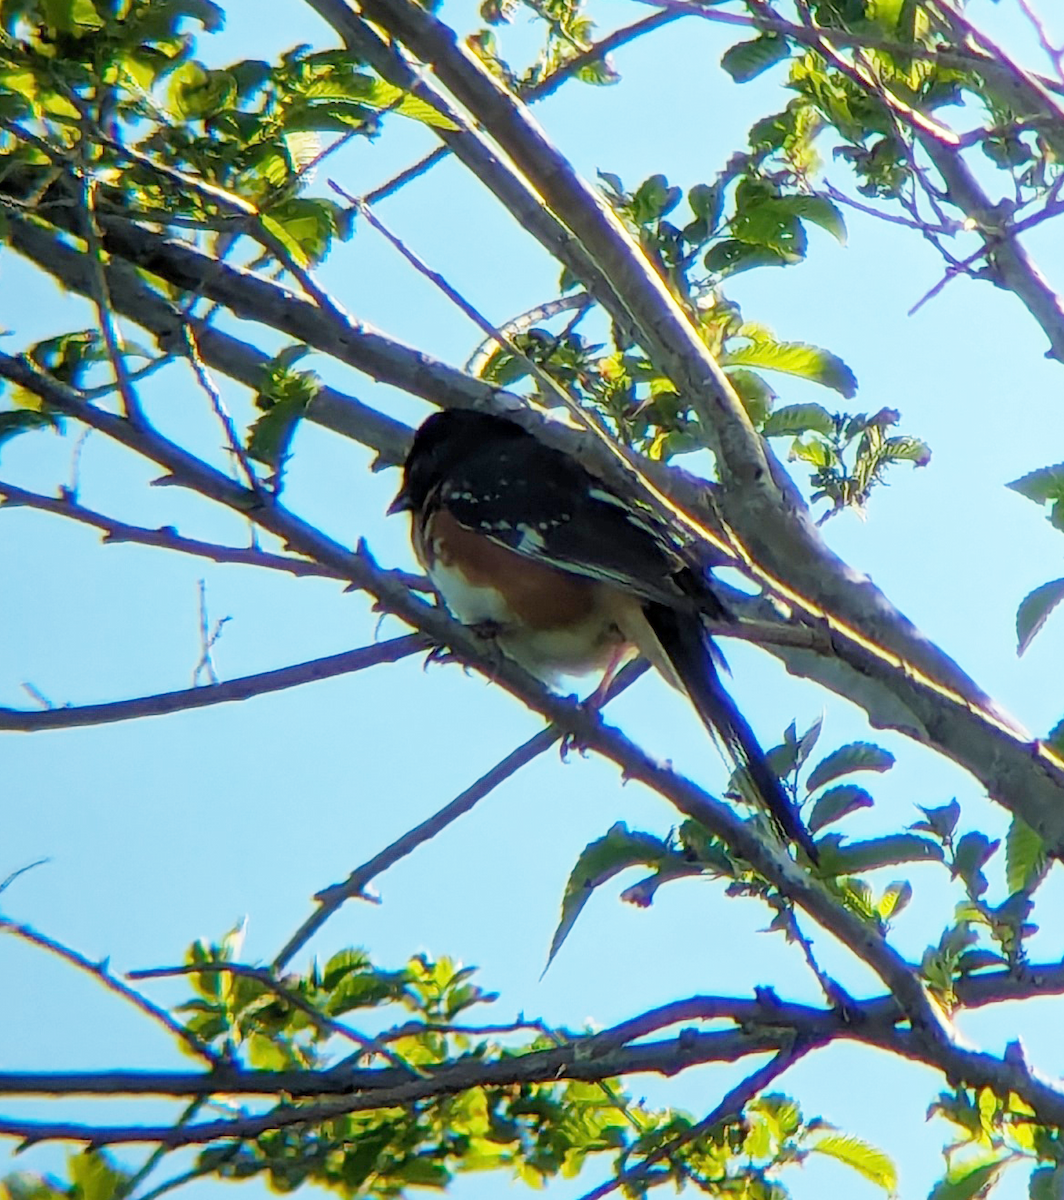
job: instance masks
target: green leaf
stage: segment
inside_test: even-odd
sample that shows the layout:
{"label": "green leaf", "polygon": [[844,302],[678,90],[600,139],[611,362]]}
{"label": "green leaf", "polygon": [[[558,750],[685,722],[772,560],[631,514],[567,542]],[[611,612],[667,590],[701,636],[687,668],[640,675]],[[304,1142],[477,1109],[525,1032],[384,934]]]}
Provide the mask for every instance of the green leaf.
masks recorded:
{"label": "green leaf", "polygon": [[833,779],[857,771],[868,771],[885,772],[893,766],[895,761],[893,754],[875,744],[864,742],[853,742],[840,747],[822,759],[810,774],[806,782],[806,789],[809,794]]}
{"label": "green leaf", "polygon": [[53,413],[21,408],[16,410],[0,412],[0,445],[21,433],[36,429],[50,428],[58,432],[62,431],[60,419]]}
{"label": "green leaf", "polygon": [[974,1165],[967,1163],[951,1169],[945,1179],[936,1184],[929,1196],[929,1200],[971,1200],[984,1194],[1011,1157],[1008,1153],[995,1152],[992,1161],[981,1161]]}
{"label": "green leaf", "polygon": [[820,405],[811,403],[787,405],[775,410],[767,420],[762,431],[765,436],[779,436],[800,434],[811,431],[827,436],[833,435],[835,428],[835,423],[831,414]]}
{"label": "green leaf", "polygon": [[936,807],[916,806],[925,814],[925,820],[913,824],[910,828],[931,833],[942,841],[947,841],[952,835],[960,816],[960,804],[954,799],[945,805]]}
{"label": "green leaf", "polygon": [[77,36],[89,31],[103,28],[105,23],[90,0],[41,0],[40,5],[42,14],[46,22],[60,33]]}
{"label": "green leaf", "polygon": [[[747,346],[727,351],[720,356],[721,366],[742,365],[774,370],[818,383],[837,391],[845,398],[851,398],[857,391],[857,381],[852,371],[840,358],[828,351],[805,343],[783,343],[759,337]],[[737,336],[745,336],[741,327]],[[834,421],[830,430],[825,432],[834,432]]]}
{"label": "green leaf", "polygon": [[878,914],[883,921],[887,921],[901,913],[910,902],[913,894],[913,889],[909,881],[898,881],[888,886],[884,891],[877,905]]}
{"label": "green leaf", "polygon": [[807,1148],[813,1152],[826,1155],[851,1167],[892,1196],[897,1190],[897,1172],[893,1161],[881,1150],[851,1135],[832,1133],[820,1137]]}
{"label": "green leaf", "polygon": [[770,246],[729,238],[718,242],[710,248],[704,258],[704,265],[708,271],[722,278],[761,266],[782,266],[791,265],[797,259]]}
{"label": "green leaf", "polygon": [[735,82],[741,83],[747,82],[789,56],[790,50],[788,42],[777,34],[766,33],[753,40],[740,42],[729,48],[722,56],[720,65],[730,74]]}
{"label": "green leaf", "polygon": [[294,242],[299,250],[298,261],[316,265],[325,257],[338,230],[338,206],[326,200],[292,198],[270,208],[267,214],[271,222],[270,229],[274,229],[273,221],[284,230],[286,249]]}
{"label": "green leaf", "polygon": [[285,1052],[284,1048],[262,1033],[252,1032],[244,1042],[249,1066],[256,1070],[282,1070],[292,1065],[289,1055]]}
{"label": "green leaf", "polygon": [[92,1150],[70,1156],[67,1161],[69,1176],[74,1185],[73,1194],[74,1200],[112,1200],[121,1186],[129,1177],[115,1167],[109,1156],[102,1152]]}
{"label": "green leaf", "polygon": [[909,862],[943,861],[943,850],[938,844],[918,835],[905,833],[854,842],[831,851],[830,869],[834,872],[859,872]]}
{"label": "green leaf", "polygon": [[753,425],[757,428],[761,427],[768,417],[775,399],[776,393],[759,374],[744,368],[726,368],[726,372],[732,385],[735,389]]}
{"label": "green leaf", "polygon": [[832,201],[825,197],[814,195],[779,196],[774,202],[777,207],[803,220],[809,221],[828,231],[841,245],[845,245],[847,240],[847,230],[842,212]]}
{"label": "green leaf", "polygon": [[661,219],[675,208],[682,198],[681,188],[669,185],[666,176],[657,174],[644,181],[634,193],[629,209],[632,220],[638,225],[645,225]]}
{"label": "green leaf", "polygon": [[1064,500],[1064,463],[1042,468],[1029,473],[1007,484],[1008,488],[1039,504],[1043,504],[1052,501]]}
{"label": "green leaf", "polygon": [[873,799],[865,789],[853,784],[841,784],[824,792],[816,801],[809,816],[807,823],[809,831],[813,833],[859,809],[872,807]]}
{"label": "green leaf", "polygon": [[911,461],[917,466],[922,467],[928,465],[932,456],[931,450],[927,443],[917,438],[908,436],[891,437],[886,440],[880,453],[882,457],[890,461]]}
{"label": "green leaf", "polygon": [[209,71],[196,61],[190,60],[181,65],[170,77],[168,97],[170,108],[177,117],[187,120],[199,120],[230,106],[236,98],[237,90],[235,79],[225,71]]}
{"label": "green leaf", "polygon": [[297,239],[279,222],[268,214],[264,213],[259,216],[263,228],[277,240],[297,267],[305,269],[311,265],[310,260]]}
{"label": "green leaf", "polygon": [[1017,610],[1016,625],[1018,643],[1017,654],[1022,655],[1043,626],[1055,607],[1064,599],[1064,577],[1041,585],[1029,593],[1021,602]]}
{"label": "green leaf", "polygon": [[1059,1200],[1064,1193],[1064,1166],[1040,1167],[1031,1173],[1028,1186],[1030,1200]]}
{"label": "green leaf", "polygon": [[951,873],[954,878],[960,877],[972,893],[977,896],[985,892],[988,883],[981,869],[997,849],[1000,843],[996,839],[992,841],[984,833],[974,831],[965,834],[958,842],[955,850]]}
{"label": "green leaf", "polygon": [[545,970],[549,967],[571,930],[578,916],[596,888],[629,867],[640,865],[661,867],[677,857],[666,842],[650,834],[630,831],[622,821],[613,826],[605,836],[588,844],[581,853],[568,881],[562,901],[561,919],[553,937]]}
{"label": "green leaf", "polygon": [[1006,839],[1006,878],[1008,890],[1012,894],[1030,889],[1044,871],[1047,865],[1046,844],[1043,838],[1020,817],[1014,815]]}

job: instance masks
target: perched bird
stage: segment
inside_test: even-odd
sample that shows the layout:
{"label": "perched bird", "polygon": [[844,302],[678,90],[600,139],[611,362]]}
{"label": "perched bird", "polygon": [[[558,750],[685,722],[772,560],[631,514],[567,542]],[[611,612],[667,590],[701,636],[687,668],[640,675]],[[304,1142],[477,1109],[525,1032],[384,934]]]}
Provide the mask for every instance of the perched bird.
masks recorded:
{"label": "perched bird", "polygon": [[544,682],[553,683],[561,676],[615,670],[631,653],[641,652],[668,682],[688,696],[705,724],[748,776],[782,834],[800,844],[814,863],[818,852],[793,803],[769,766],[753,731],[720,682],[713,645],[702,619],[733,620],[695,554],[645,505],[621,495],[570,456],[545,444],[512,420],[478,411],[453,409],[433,413],[419,428],[404,466],[403,484],[388,513],[411,512],[413,552],[455,619],[492,635],[502,651]]}

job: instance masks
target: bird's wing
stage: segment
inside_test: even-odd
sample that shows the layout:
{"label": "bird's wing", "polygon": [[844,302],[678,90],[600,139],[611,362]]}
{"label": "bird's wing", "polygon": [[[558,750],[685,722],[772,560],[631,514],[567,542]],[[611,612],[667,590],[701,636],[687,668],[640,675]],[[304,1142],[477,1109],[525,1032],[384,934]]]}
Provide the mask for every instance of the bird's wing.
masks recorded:
{"label": "bird's wing", "polygon": [[460,524],[525,557],[573,574],[610,582],[646,600],[685,607],[693,606],[691,599],[677,584],[676,577],[687,565],[678,542],[649,508],[616,495],[572,460],[542,444],[522,444],[489,454],[470,456],[441,482],[434,498],[435,505],[445,507]]}

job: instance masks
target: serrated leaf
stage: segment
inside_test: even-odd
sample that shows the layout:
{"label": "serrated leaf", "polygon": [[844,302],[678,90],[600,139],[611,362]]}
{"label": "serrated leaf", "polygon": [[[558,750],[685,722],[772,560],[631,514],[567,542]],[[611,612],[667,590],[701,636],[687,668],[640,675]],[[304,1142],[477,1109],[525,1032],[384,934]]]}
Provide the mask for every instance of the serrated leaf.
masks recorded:
{"label": "serrated leaf", "polygon": [[1039,586],[1029,593],[1021,602],[1018,608],[1016,619],[1017,641],[1017,656],[1022,655],[1043,626],[1055,607],[1064,599],[1064,577]]}
{"label": "serrated leaf", "polygon": [[834,419],[830,413],[820,405],[814,403],[788,405],[775,410],[768,418],[762,431],[765,436],[796,435],[811,431],[827,436],[833,435],[835,428]]}
{"label": "serrated leaf", "polygon": [[1020,817],[1014,816],[1006,837],[1006,878],[1008,890],[1012,894],[1023,891],[1031,887],[1045,869],[1047,861],[1045,840]]}
{"label": "serrated leaf", "polygon": [[758,339],[747,346],[726,352],[719,357],[722,366],[743,365],[770,369],[819,383],[838,392],[845,398],[851,398],[857,391],[857,381],[851,369],[839,358],[829,351],[804,343],[780,342]]}
{"label": "serrated leaf", "polygon": [[882,457],[891,461],[910,461],[919,467],[924,467],[930,462],[932,455],[931,450],[927,443],[917,438],[907,436],[891,437],[886,440],[881,452]]}
{"label": "serrated leaf", "polygon": [[943,861],[943,850],[938,844],[920,836],[906,833],[855,842],[836,848],[831,854],[830,868],[834,871],[851,873],[911,862]]}
{"label": "serrated leaf", "polygon": [[893,754],[879,746],[869,742],[853,742],[840,747],[821,760],[810,774],[806,782],[806,792],[810,793],[832,780],[857,771],[867,771],[884,772],[892,767],[895,761]]}
{"label": "serrated leaf", "polygon": [[808,829],[812,834],[859,809],[872,807],[873,799],[865,789],[853,784],[841,784],[824,792],[816,801],[807,820]]}
{"label": "serrated leaf", "polygon": [[1006,484],[1008,488],[1039,504],[1064,499],[1064,463],[1038,469]]}
{"label": "serrated leaf", "polygon": [[789,56],[790,50],[787,40],[771,32],[752,40],[740,42],[730,47],[722,56],[720,62],[721,67],[729,73],[735,82],[742,83],[747,82]]}
{"label": "serrated leaf", "polygon": [[897,1170],[891,1158],[881,1150],[851,1135],[832,1133],[818,1138],[816,1142],[807,1146],[811,1151],[829,1156],[849,1166],[892,1196],[897,1190]]}
{"label": "serrated leaf", "polygon": [[562,902],[561,919],[553,937],[544,972],[548,968],[567,937],[580,913],[596,888],[627,868],[639,865],[661,867],[678,857],[663,840],[647,833],[629,830],[623,822],[617,822],[604,837],[588,844],[581,853],[567,883]]}

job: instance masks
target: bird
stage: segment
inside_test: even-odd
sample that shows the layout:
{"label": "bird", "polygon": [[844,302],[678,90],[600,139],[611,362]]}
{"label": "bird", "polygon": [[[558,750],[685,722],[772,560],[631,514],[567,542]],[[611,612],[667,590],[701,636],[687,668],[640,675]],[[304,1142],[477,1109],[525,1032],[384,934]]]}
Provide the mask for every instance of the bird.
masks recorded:
{"label": "bird", "polygon": [[718,666],[724,662],[705,624],[735,621],[694,549],[637,497],[624,495],[564,451],[552,447],[508,417],[476,409],[446,408],[432,413],[417,430],[403,466],[402,484],[387,513],[410,513],[412,550],[453,618],[493,638],[501,651],[545,684],[556,686],[563,677],[615,671],[624,660],[640,652],[672,686],[688,697],[706,728],[745,772],[782,836],[796,842],[816,865],[818,850],[749,725],[722,683]]}

